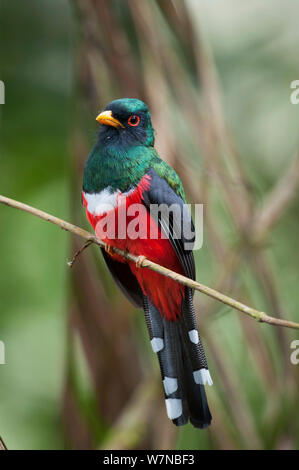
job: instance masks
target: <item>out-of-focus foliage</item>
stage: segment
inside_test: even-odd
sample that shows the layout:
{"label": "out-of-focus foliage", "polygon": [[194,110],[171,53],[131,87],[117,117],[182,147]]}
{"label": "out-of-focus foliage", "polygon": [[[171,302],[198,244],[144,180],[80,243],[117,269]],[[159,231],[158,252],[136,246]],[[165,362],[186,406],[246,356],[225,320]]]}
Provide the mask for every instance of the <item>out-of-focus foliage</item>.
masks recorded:
{"label": "out-of-focus foliage", "polygon": [[[6,365],[0,365],[0,410],[1,432],[9,448],[60,448],[64,445],[60,421],[66,333],[66,315],[67,284],[65,262],[68,252],[68,237],[53,227],[21,213],[12,213],[1,208],[0,222],[1,252],[0,289],[0,339],[6,343]],[[1,192],[67,218],[69,213],[69,174],[67,160],[71,90],[73,51],[71,40],[72,20],[68,3],[49,0],[41,2],[36,1],[20,2],[0,1],[0,75],[5,84],[6,104],[1,106],[0,183]]]}
{"label": "out-of-focus foliage", "polygon": [[[297,132],[299,107],[290,103],[290,83],[298,78],[298,4],[297,0],[241,2],[237,0],[78,0],[70,3],[53,0],[18,2],[2,0],[0,12],[0,78],[6,84],[6,104],[0,107],[0,193],[29,203],[75,223],[85,224],[80,203],[80,185],[84,161],[95,138],[94,116],[113,97],[138,96],[150,104],[159,153],[180,173],[190,202],[205,202],[204,246],[196,255],[198,279],[268,313],[298,321],[299,203],[296,192],[266,233],[261,247],[253,244],[250,234],[256,215],[291,162],[298,145]],[[189,449],[236,448],[299,448],[298,367],[290,363],[290,341],[298,338],[295,332],[258,324],[201,295],[195,295],[200,324],[215,385],[207,391],[214,419],[211,428],[201,432],[189,426],[178,430],[166,419],[155,359],[149,349],[142,314],[133,310],[115,287],[94,248],[81,256],[71,274],[64,263],[76,242],[56,228],[26,215],[0,206],[0,340],[5,341],[7,365],[0,365],[0,432],[9,448],[178,448]]]}

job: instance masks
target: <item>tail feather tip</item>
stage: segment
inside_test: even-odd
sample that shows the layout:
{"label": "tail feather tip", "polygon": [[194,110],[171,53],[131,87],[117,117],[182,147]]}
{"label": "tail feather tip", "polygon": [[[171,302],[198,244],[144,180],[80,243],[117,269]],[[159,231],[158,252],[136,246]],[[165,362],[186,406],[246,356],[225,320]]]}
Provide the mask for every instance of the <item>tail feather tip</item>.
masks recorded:
{"label": "tail feather tip", "polygon": [[167,414],[169,418],[169,419],[173,420],[179,418],[181,415],[182,417],[182,401],[181,399],[171,398],[166,398],[165,401]]}
{"label": "tail feather tip", "polygon": [[196,384],[206,385],[207,383],[209,386],[213,385],[213,382],[210,373],[208,369],[200,369],[193,372],[194,380]]}
{"label": "tail feather tip", "polygon": [[168,396],[177,391],[178,387],[178,382],[177,378],[174,378],[165,376],[163,381],[164,391],[165,389],[165,394]]}
{"label": "tail feather tip", "polygon": [[164,342],[162,338],[154,337],[151,341],[152,348],[155,353],[159,352],[160,351],[164,348]]}

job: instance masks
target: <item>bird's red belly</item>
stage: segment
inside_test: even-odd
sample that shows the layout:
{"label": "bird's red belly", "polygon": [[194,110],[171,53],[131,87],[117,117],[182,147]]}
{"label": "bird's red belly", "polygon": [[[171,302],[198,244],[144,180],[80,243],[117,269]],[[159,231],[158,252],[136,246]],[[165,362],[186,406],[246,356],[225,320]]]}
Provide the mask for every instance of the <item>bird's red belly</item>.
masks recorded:
{"label": "bird's red belly", "polygon": [[[100,216],[94,216],[88,212],[86,202],[83,195],[83,202],[86,209],[87,218],[94,228],[96,235],[106,243],[128,252],[137,256],[142,255],[152,261],[178,273],[184,274],[182,267],[170,242],[167,238],[161,237],[161,231],[152,218],[147,210],[143,210],[138,213],[138,224],[134,223],[136,220],[136,214],[128,215],[128,208],[134,204],[137,204],[145,208],[141,201],[141,191],[137,190],[125,198],[126,212],[117,206],[114,211],[111,211]],[[147,295],[161,313],[169,320],[175,320],[181,316],[181,305],[184,294],[184,287],[171,279],[146,268],[138,268],[135,263],[123,259],[121,256],[113,255],[114,259],[121,262],[127,262],[131,270],[136,277],[145,295]],[[114,230],[113,236],[108,233],[107,226],[113,226]],[[153,233],[159,236],[154,239],[149,235]],[[124,223],[123,215],[124,211],[127,214]],[[122,217],[119,217],[119,211],[122,211]],[[135,237],[138,232],[139,236]]]}

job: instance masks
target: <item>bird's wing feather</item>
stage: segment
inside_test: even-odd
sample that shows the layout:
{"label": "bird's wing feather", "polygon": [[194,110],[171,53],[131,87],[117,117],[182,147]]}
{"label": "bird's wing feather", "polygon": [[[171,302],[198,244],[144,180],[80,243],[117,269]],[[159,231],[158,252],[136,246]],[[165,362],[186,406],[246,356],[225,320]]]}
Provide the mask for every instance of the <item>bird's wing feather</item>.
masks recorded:
{"label": "bird's wing feather", "polygon": [[[159,205],[164,204],[168,207],[175,205],[178,210],[170,211],[167,215],[163,211],[159,212],[157,222],[162,230],[166,233],[175,251],[187,277],[195,280],[195,266],[192,248],[195,238],[195,232],[192,218],[188,209],[183,200],[172,188],[165,179],[160,177],[152,167],[147,173],[150,177],[150,187],[143,192],[143,201],[149,211],[151,204]],[[186,235],[194,234],[190,238],[186,238]],[[151,216],[156,217],[151,210]]]}

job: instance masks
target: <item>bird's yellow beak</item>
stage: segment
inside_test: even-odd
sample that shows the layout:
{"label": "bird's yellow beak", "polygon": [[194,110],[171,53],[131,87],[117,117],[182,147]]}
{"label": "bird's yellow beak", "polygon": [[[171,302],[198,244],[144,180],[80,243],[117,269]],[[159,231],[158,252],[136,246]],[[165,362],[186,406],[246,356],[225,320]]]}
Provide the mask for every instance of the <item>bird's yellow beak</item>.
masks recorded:
{"label": "bird's yellow beak", "polygon": [[116,128],[120,127],[124,128],[125,126],[119,121],[113,117],[111,109],[107,111],[101,112],[96,118],[96,119],[100,124],[104,125],[108,125]]}

